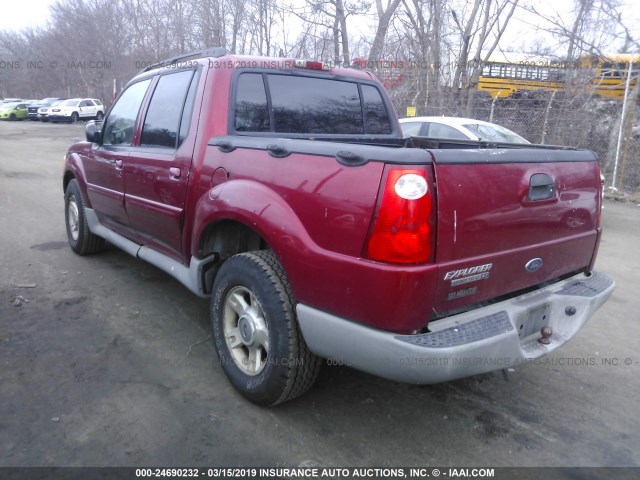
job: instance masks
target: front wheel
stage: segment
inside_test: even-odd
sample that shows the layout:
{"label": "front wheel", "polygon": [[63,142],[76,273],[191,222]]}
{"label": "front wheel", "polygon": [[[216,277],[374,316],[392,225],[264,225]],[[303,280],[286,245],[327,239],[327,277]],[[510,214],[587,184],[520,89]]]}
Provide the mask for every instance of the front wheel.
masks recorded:
{"label": "front wheel", "polygon": [[79,119],[79,114],[77,112],[73,112],[71,116],[71,123],[76,123]]}
{"label": "front wheel", "polygon": [[65,217],[68,242],[73,251],[80,255],[86,255],[98,252],[104,248],[105,240],[93,234],[89,229],[82,197],[76,180],[74,179],[68,183],[65,193]]}
{"label": "front wheel", "polygon": [[297,323],[292,292],[281,265],[271,251],[256,251],[233,256],[222,265],[217,275],[211,298],[211,314],[213,337],[220,362],[225,373],[232,384],[241,394],[254,403],[261,405],[275,405],[300,396],[312,386],[316,379],[321,366],[321,360],[310,352],[302,336]]}

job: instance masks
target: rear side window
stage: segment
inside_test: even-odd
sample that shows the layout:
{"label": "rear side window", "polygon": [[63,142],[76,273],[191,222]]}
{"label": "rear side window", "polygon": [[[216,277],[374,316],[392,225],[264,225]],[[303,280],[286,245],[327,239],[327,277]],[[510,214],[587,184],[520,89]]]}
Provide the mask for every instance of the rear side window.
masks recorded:
{"label": "rear side window", "polygon": [[194,104],[197,85],[198,85],[199,73],[196,71],[190,85],[181,118],[180,125],[178,143],[178,148],[183,143],[189,131]]}
{"label": "rear side window", "polygon": [[146,146],[155,146],[171,148],[176,148],[180,123],[187,93],[194,72],[191,70],[164,75],[160,78],[153,94],[145,119],[140,144]]}
{"label": "rear side window", "polygon": [[377,88],[348,81],[321,78],[274,74],[243,73],[239,76],[237,85],[234,126],[237,132],[268,132],[298,134],[327,134],[331,135],[346,134],[391,134],[391,126],[386,107]]}

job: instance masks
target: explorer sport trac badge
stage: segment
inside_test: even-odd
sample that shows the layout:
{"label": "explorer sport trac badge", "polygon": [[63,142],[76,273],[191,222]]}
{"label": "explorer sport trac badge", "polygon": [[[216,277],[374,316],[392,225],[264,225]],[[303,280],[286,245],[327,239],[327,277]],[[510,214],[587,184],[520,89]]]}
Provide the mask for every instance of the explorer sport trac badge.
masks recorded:
{"label": "explorer sport trac badge", "polygon": [[451,281],[451,287],[460,285],[488,279],[490,276],[490,271],[493,265],[492,263],[485,264],[447,272],[444,277],[444,281]]}

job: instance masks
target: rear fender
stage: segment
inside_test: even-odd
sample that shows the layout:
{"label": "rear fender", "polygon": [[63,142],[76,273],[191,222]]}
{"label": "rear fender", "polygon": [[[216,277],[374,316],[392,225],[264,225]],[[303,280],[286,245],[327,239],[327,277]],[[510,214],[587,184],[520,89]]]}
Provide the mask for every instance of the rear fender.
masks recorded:
{"label": "rear fender", "polygon": [[199,252],[206,229],[216,223],[229,220],[241,223],[257,233],[271,248],[280,260],[285,270],[290,272],[292,259],[319,253],[321,249],[311,238],[300,220],[284,199],[271,189],[255,181],[242,179],[226,182],[208,191],[197,203],[194,218],[194,234],[192,238],[191,252]]}

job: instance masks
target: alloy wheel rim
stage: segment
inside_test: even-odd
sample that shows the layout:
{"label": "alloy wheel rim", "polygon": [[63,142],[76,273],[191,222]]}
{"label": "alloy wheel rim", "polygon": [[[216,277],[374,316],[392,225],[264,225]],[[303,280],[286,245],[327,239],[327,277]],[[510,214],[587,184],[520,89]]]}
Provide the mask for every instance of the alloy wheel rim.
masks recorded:
{"label": "alloy wheel rim", "polygon": [[253,293],[247,288],[243,286],[237,286],[230,290],[225,299],[223,310],[223,331],[226,343],[235,365],[246,375],[255,376],[261,373],[266,366],[269,353],[269,334],[262,307]]}
{"label": "alloy wheel rim", "polygon": [[76,199],[74,194],[69,197],[68,210],[68,222],[70,234],[73,240],[76,241],[78,240],[79,230],[79,213]]}

